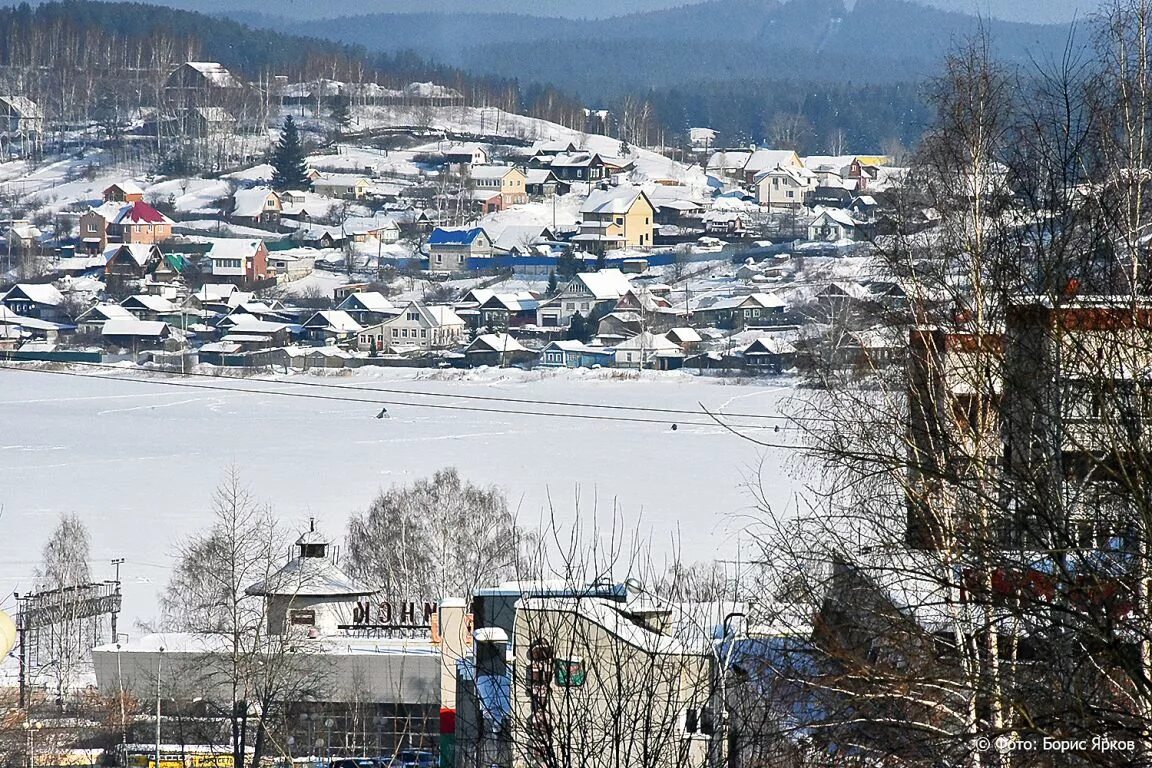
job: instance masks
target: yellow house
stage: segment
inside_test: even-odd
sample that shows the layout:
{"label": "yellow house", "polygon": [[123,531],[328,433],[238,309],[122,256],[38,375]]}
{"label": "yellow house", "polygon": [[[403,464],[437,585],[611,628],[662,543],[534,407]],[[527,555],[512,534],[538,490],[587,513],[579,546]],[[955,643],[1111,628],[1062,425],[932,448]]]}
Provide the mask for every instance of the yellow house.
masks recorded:
{"label": "yellow house", "polygon": [[367,178],[351,174],[332,173],[313,180],[312,188],[315,193],[333,197],[351,199],[362,199],[372,187],[372,182]]}
{"label": "yellow house", "polygon": [[590,193],[581,210],[582,218],[579,234],[572,239],[576,242],[583,243],[591,250],[598,252],[623,248],[650,248],[653,244],[654,218],[655,208],[648,196],[639,188],[628,186],[594,190]]}
{"label": "yellow house", "polygon": [[527,178],[526,174],[518,168],[510,166],[483,166],[471,168],[471,179],[477,191],[496,193],[501,194],[501,210],[514,205],[521,205],[527,203],[528,199],[526,186]]}

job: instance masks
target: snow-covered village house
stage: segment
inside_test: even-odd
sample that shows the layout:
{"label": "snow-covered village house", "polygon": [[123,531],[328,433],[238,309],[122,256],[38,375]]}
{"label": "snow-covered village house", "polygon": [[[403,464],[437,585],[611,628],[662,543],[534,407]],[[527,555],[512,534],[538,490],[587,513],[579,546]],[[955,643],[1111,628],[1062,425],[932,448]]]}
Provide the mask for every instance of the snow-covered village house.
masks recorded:
{"label": "snow-covered village house", "polygon": [[549,168],[530,168],[525,173],[526,180],[525,189],[529,198],[542,199],[547,199],[555,196],[568,194],[571,190],[571,184],[557,177]]}
{"label": "snow-covered village house", "polygon": [[104,253],[109,243],[138,243],[149,244],[160,243],[171,239],[173,221],[143,200],[143,192],[135,184],[126,182],[113,185],[104,190],[104,203],[89,210],[79,218],[79,233],[85,249],[92,253]]}
{"label": "snow-covered village house", "polygon": [[609,174],[604,160],[599,154],[584,152],[558,154],[553,156],[538,155],[530,161],[535,168],[548,168],[559,179],[570,182],[595,182],[607,178]]}
{"label": "snow-covered village house", "polygon": [[785,311],[786,303],[774,294],[760,293],[721,299],[707,306],[701,306],[693,311],[692,318],[698,324],[732,329],[769,324],[773,316],[781,315]]}
{"label": "snow-covered village house", "polygon": [[343,310],[322,310],[316,312],[303,323],[304,329],[314,341],[330,344],[340,344],[349,342],[357,339],[359,333],[365,329]]}
{"label": "snow-covered village house", "polygon": [[64,296],[52,284],[16,284],[0,297],[0,304],[12,313],[25,317],[52,322],[67,321]]}
{"label": "snow-covered village house", "polygon": [[581,244],[593,252],[600,253],[608,250],[626,248],[650,248],[653,244],[655,208],[645,192],[637,187],[621,186],[592,190],[581,209],[580,233],[573,238],[573,242]]}
{"label": "snow-covered village house", "polygon": [[756,183],[756,178],[762,173],[777,168],[790,168],[796,170],[804,170],[804,165],[797,153],[791,150],[756,149],[749,155],[742,170],[744,184],[752,185]]}
{"label": "snow-covered village house", "polygon": [[485,165],[490,162],[490,156],[488,152],[482,145],[474,143],[453,144],[443,151],[443,158],[445,163],[460,170],[465,166],[474,166]]}
{"label": "snow-covered village house", "polygon": [[118,245],[110,245],[105,252],[105,278],[110,287],[114,284],[122,287],[126,282],[141,280],[154,271],[165,258],[158,245],[143,243],[123,243]]}
{"label": "snow-covered village house", "polygon": [[239,107],[245,91],[244,83],[218,62],[201,62],[191,61],[178,66],[165,81],[165,99],[177,121],[186,127],[197,108],[219,108],[230,111]]}
{"label": "snow-covered village house", "polygon": [[212,242],[210,249],[201,260],[202,267],[212,282],[227,282],[235,284],[243,289],[251,289],[268,277],[268,249],[262,239],[217,239]]}
{"label": "snow-covered village house", "polygon": [[459,229],[438,227],[432,231],[426,244],[428,256],[428,270],[437,273],[449,273],[465,271],[470,268],[470,260],[490,257],[492,253],[492,242],[484,229],[479,227]]}
{"label": "snow-covered village house", "polygon": [[276,191],[266,187],[255,187],[250,189],[238,190],[233,197],[233,205],[230,218],[235,222],[257,224],[279,223],[283,207],[281,197]]}
{"label": "snow-covered village house", "polygon": [[683,351],[679,345],[664,336],[643,331],[615,345],[614,349],[614,366],[622,368],[650,368],[660,370],[670,370],[682,367],[684,356]]}
{"label": "snow-covered village house", "polygon": [[350,294],[337,305],[337,309],[345,312],[363,326],[375,325],[393,317],[400,313],[401,309],[392,304],[383,294],[373,291],[363,291]]}
{"label": "snow-covered village house", "polygon": [[789,208],[795,210],[805,204],[806,197],[817,187],[817,175],[803,167],[790,166],[779,166],[759,172],[754,179],[757,202],[763,206]]}
{"label": "snow-covered village house", "polygon": [[382,353],[439,349],[454,346],[460,343],[466,331],[466,323],[448,306],[429,306],[414,300],[408,304],[396,317],[360,331],[357,341],[360,351],[376,351]]}
{"label": "snow-covered village house", "polygon": [[19,154],[26,157],[38,150],[44,136],[44,113],[37,103],[26,97],[17,95],[0,95],[0,148],[7,157],[14,149],[18,148]]}
{"label": "snow-covered village house", "polygon": [[528,201],[526,186],[527,176],[519,169],[512,166],[485,166],[472,169],[470,175],[471,181],[477,191],[498,193],[500,197],[500,211],[515,205],[522,205]]}
{"label": "snow-covered village house", "polygon": [[604,269],[597,272],[579,273],[570,280],[556,296],[538,305],[536,325],[543,327],[567,327],[570,323],[572,316],[578,313],[586,318],[594,312],[608,312],[631,288],[628,277],[617,269]]}
{"label": "snow-covered village house", "polygon": [[365,177],[353,174],[335,173],[328,173],[312,181],[312,191],[323,196],[341,199],[363,199],[372,186],[372,182]]}
{"label": "snow-covered village house", "polygon": [[26,97],[17,95],[0,95],[0,132],[9,137],[26,137],[43,135],[44,127],[44,115],[40,107],[32,100]]}
{"label": "snow-covered village house", "polygon": [[477,336],[463,351],[469,367],[487,366],[502,367],[536,360],[538,354],[527,349],[514,338],[505,333],[490,333]]}
{"label": "snow-covered village house", "polygon": [[859,240],[863,238],[863,233],[858,224],[848,211],[841,209],[823,208],[818,211],[815,217],[808,225],[808,240],[813,241],[821,241],[836,242],[844,240]]}

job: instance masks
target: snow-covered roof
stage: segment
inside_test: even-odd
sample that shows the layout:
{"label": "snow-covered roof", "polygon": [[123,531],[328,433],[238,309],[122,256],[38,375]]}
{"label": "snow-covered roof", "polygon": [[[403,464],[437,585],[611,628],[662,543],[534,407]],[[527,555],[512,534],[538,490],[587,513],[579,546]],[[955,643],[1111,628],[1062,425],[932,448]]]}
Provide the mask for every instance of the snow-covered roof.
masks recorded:
{"label": "snow-covered roof", "polygon": [[506,334],[497,333],[495,334],[483,334],[479,336],[467,347],[466,352],[481,351],[485,350],[503,353],[514,352],[524,352],[528,351],[516,339]]}
{"label": "snow-covered roof", "polygon": [[16,95],[10,95],[8,96],[0,96],[0,103],[6,103],[11,111],[24,118],[33,119],[43,119],[43,113],[39,106],[33,101],[27,97]]}
{"label": "snow-covered roof", "polygon": [[482,166],[473,168],[470,172],[471,178],[475,180],[487,180],[502,179],[514,172],[521,172],[515,166]]}
{"label": "snow-covered roof", "polygon": [[244,590],[246,594],[256,596],[339,597],[353,597],[374,594],[378,591],[365,584],[355,581],[327,557],[295,557],[267,579],[251,585]]}
{"label": "snow-covered roof", "polygon": [[106,303],[103,303],[94,305],[77,317],[77,322],[90,322],[102,320],[107,320],[115,318],[133,318],[134,316],[125,308],[118,304]]}
{"label": "snow-covered roof", "polygon": [[765,353],[774,354],[793,354],[797,351],[794,345],[785,339],[772,336],[762,336],[751,341],[740,350],[741,354],[746,354],[751,351],[755,351],[753,347],[760,347]]}
{"label": "snow-covered roof", "polygon": [[455,313],[452,307],[439,305],[435,306],[428,306],[420,304],[419,306],[422,312],[432,318],[433,324],[438,326],[455,325],[464,325],[464,321]]}
{"label": "snow-covered roof", "polygon": [[647,331],[642,332],[614,346],[616,350],[653,352],[668,351],[681,351],[679,345],[663,336],[653,334]]}
{"label": "snow-covered roof", "polygon": [[618,299],[631,289],[631,285],[627,276],[618,269],[604,269],[597,272],[578,273],[573,280],[580,282],[597,300]]}
{"label": "snow-covered roof", "polygon": [[755,304],[762,308],[777,308],[786,306],[785,302],[776,295],[758,292],[747,295],[723,298],[707,306],[701,306],[700,309],[711,310],[724,310],[741,308],[749,304]]}
{"label": "snow-covered roof", "polygon": [[713,171],[738,170],[744,168],[751,155],[750,151],[720,151],[712,154],[709,158],[707,164],[707,171]]}
{"label": "snow-covered roof", "polygon": [[462,95],[457,91],[448,87],[430,82],[415,82],[404,86],[403,91],[406,95],[415,96],[423,98],[461,98]]}
{"label": "snow-covered roof", "polygon": [[383,295],[377,291],[352,293],[336,308],[342,310],[361,308],[366,311],[375,312],[393,312],[399,310]]}
{"label": "snow-covered roof", "polygon": [[259,217],[265,210],[267,202],[270,196],[278,196],[275,191],[266,187],[255,187],[250,189],[238,190],[234,195],[233,216],[252,218]]}
{"label": "snow-covered roof", "polygon": [[211,260],[222,259],[246,259],[254,257],[258,251],[263,241],[258,239],[253,240],[247,239],[218,239],[211,241],[211,249],[206,253],[204,258]]}
{"label": "snow-covered roof", "polygon": [[126,253],[138,266],[143,267],[148,263],[149,259],[156,247],[155,245],[140,243],[126,243],[107,247],[103,254],[105,262],[110,260],[119,253]]}
{"label": "snow-covered roof", "polygon": [[581,209],[581,213],[610,214],[626,214],[640,198],[648,199],[645,193],[639,188],[628,186],[622,186],[605,189],[592,190]]}
{"label": "snow-covered roof", "polygon": [[525,171],[526,180],[526,184],[531,185],[540,185],[550,181],[560,182],[548,168],[532,168]]}
{"label": "snow-covered roof", "polygon": [[50,284],[17,284],[7,291],[0,300],[6,300],[15,296],[22,295],[29,300],[35,303],[47,306],[60,306],[64,301],[64,297],[56,287]]}
{"label": "snow-covered roof", "polygon": [[312,315],[304,324],[305,328],[322,329],[345,333],[359,333],[364,327],[358,323],[346,312],[342,310],[321,310]]}
{"label": "snow-covered roof", "polygon": [[850,213],[841,209],[821,207],[816,214],[815,218],[812,223],[814,225],[823,218],[830,219],[841,226],[849,228],[857,227],[857,223]]}
{"label": "snow-covered roof", "polygon": [[214,86],[224,88],[237,88],[242,87],[242,83],[229,71],[218,62],[188,62],[184,65],[195,70]]}
{"label": "snow-covered roof", "polygon": [[105,196],[111,189],[118,189],[125,195],[144,195],[144,189],[133,181],[128,180],[112,184],[103,190]]}
{"label": "snow-covered roof", "polygon": [[121,306],[126,308],[136,306],[158,313],[170,313],[178,311],[176,305],[162,296],[149,294],[139,294],[128,297],[121,302]]}
{"label": "snow-covered roof", "polygon": [[678,327],[670,330],[667,334],[674,334],[681,343],[692,343],[702,341],[701,337],[695,329],[688,327]]}
{"label": "snow-covered roof", "polygon": [[131,317],[115,317],[107,319],[101,330],[102,336],[122,336],[159,337],[165,335],[168,331],[168,324],[158,321],[144,321]]}
{"label": "snow-covered roof", "polygon": [[794,151],[788,150],[757,149],[751,153],[742,169],[747,173],[758,173],[764,170],[779,167],[800,167],[801,165],[798,157]]}
{"label": "snow-covered roof", "polygon": [[102,218],[113,224],[172,224],[172,220],[144,201],[128,202],[112,202],[105,203],[90,210],[92,210],[100,214]]}
{"label": "snow-covered roof", "polygon": [[191,295],[202,302],[213,302],[222,301],[227,299],[234,294],[238,292],[237,286],[233,284],[223,284],[205,283],[201,287]]}

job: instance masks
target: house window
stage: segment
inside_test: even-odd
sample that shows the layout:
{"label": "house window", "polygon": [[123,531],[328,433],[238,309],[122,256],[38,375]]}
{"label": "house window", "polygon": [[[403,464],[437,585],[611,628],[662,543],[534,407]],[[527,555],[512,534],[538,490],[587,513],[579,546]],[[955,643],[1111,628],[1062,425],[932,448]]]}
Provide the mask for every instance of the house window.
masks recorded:
{"label": "house window", "polygon": [[97,232],[97,226],[93,223],[89,223],[88,228],[88,232],[93,233]]}
{"label": "house window", "polygon": [[427,336],[427,332],[425,329],[421,329],[420,334],[421,338],[426,338]]}
{"label": "house window", "polygon": [[408,338],[409,331],[407,328],[403,329],[402,330],[402,337],[404,338]]}
{"label": "house window", "polygon": [[616,217],[615,219],[615,223],[618,227],[619,226],[623,225],[624,221],[623,217]]}
{"label": "house window", "polygon": [[391,334],[393,338],[394,338],[398,337],[399,333],[399,329],[395,328],[391,328]]}

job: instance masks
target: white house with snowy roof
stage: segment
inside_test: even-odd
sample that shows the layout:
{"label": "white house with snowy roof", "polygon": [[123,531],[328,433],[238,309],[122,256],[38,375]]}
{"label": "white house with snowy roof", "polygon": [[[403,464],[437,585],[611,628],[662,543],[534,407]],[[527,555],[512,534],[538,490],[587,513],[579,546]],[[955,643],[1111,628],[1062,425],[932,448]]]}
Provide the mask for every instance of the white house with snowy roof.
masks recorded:
{"label": "white house with snowy roof", "polygon": [[381,353],[429,350],[451,347],[461,343],[466,329],[466,322],[449,306],[430,306],[418,301],[412,301],[394,318],[364,329],[358,335],[358,346],[361,351],[374,350]]}
{"label": "white house with snowy roof", "polygon": [[0,297],[0,303],[13,313],[24,317],[54,322],[65,318],[64,307],[64,295],[52,284],[16,284]]}
{"label": "white house with snowy roof", "polygon": [[611,309],[632,287],[627,275],[617,269],[604,269],[597,272],[579,273],[572,278],[555,297],[539,305],[537,309],[537,325],[543,327],[566,327],[570,322],[572,316],[578,313],[587,318],[593,311]]}

